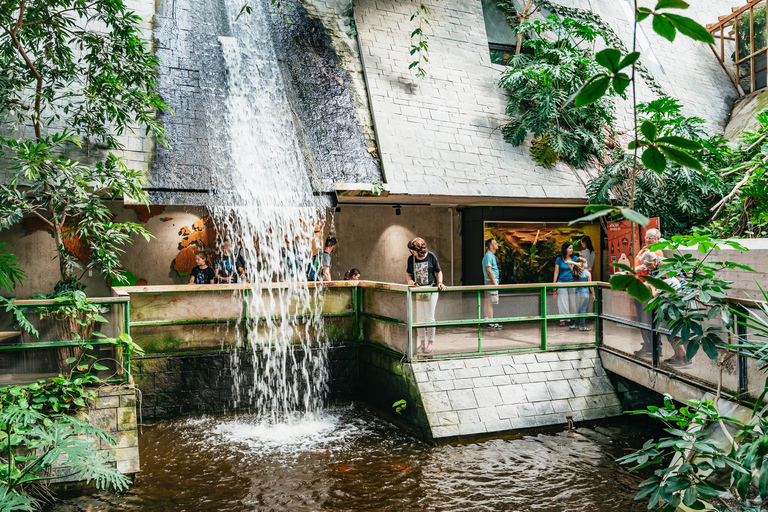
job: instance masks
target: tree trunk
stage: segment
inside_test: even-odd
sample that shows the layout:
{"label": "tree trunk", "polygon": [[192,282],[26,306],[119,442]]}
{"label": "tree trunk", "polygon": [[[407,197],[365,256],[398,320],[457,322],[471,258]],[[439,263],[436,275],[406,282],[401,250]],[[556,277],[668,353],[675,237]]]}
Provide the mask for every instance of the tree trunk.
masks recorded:
{"label": "tree trunk", "polygon": [[70,274],[68,266],[60,248],[63,248],[63,226],[57,221],[53,221],[53,232],[56,249],[58,253],[60,272],[62,281],[66,281]]}

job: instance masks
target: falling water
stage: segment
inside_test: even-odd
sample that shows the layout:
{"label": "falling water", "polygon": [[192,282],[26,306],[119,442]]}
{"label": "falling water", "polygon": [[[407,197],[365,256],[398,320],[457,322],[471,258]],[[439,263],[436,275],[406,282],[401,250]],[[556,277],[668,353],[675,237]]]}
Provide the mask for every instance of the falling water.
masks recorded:
{"label": "falling water", "polygon": [[221,154],[231,171],[231,190],[217,195],[214,204],[209,205],[221,240],[229,239],[234,249],[242,251],[246,263],[248,286],[241,297],[248,302],[242,322],[246,324],[240,348],[251,349],[252,363],[238,351],[233,352],[237,406],[253,406],[261,418],[273,423],[292,418],[299,412],[313,412],[321,405],[326,386],[326,351],[317,339],[322,331],[319,293],[305,285],[304,269],[312,257],[316,231],[322,233],[323,213],[314,201],[307,171],[298,141],[294,119],[285,91],[272,42],[267,29],[266,16],[273,16],[261,2],[250,3],[254,12],[244,20],[234,21],[242,4],[242,0],[226,0],[232,37],[219,37],[226,70],[227,95],[225,112],[216,121],[218,132],[229,134],[222,140]]}

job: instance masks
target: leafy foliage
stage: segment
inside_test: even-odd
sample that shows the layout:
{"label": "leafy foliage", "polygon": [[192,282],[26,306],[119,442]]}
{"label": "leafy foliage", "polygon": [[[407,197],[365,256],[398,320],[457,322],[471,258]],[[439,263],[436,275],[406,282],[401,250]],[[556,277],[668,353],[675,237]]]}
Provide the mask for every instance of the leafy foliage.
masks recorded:
{"label": "leafy foliage", "polygon": [[427,74],[423,63],[428,63],[429,59],[428,55],[429,49],[429,36],[425,33],[424,28],[431,25],[428,16],[431,14],[429,9],[424,3],[420,3],[418,7],[410,17],[410,21],[417,20],[418,26],[411,32],[411,43],[409,51],[411,58],[415,56],[416,60],[412,61],[409,66],[409,70],[415,70],[417,78],[425,78]]}
{"label": "leafy foliage", "polygon": [[[60,263],[62,281],[71,280],[76,269],[82,269],[84,273],[93,268],[99,270],[107,277],[120,281],[120,257],[124,250],[122,246],[131,242],[131,235],[138,234],[149,240],[151,235],[142,225],[130,222],[113,222],[106,200],[124,196],[146,201],[146,195],[142,188],[141,173],[128,168],[123,161],[110,154],[105,161],[92,165],[85,165],[62,156],[68,143],[79,144],[74,136],[67,134],[57,134],[36,140],[24,140],[0,139],[0,143],[14,151],[10,156],[13,175],[8,184],[0,186],[0,228],[8,227],[20,221],[26,215],[34,215],[43,220],[52,230]],[[90,260],[83,266],[64,243],[64,237],[76,237],[87,243]]]}
{"label": "leafy foliage", "polygon": [[606,164],[598,175],[587,184],[587,193],[591,204],[603,204],[613,201],[619,204],[628,204],[630,199],[632,175],[636,171],[634,209],[648,217],[658,216],[663,218],[665,233],[680,234],[689,232],[695,226],[703,226],[711,216],[709,209],[726,191],[725,183],[712,168],[718,168],[732,159],[731,151],[720,136],[709,137],[703,129],[704,121],[696,117],[686,117],[681,114],[682,106],[677,99],[664,97],[638,106],[641,122],[651,122],[662,136],[684,137],[698,143],[702,147],[690,154],[704,165],[700,171],[675,164],[667,165],[660,174],[644,166],[634,167],[632,155],[618,149],[611,154],[611,162]]}
{"label": "leafy foliage", "polygon": [[[141,40],[140,17],[127,10],[122,0],[61,0],[54,2],[39,0],[11,0],[0,5],[0,110],[17,124],[15,138],[0,138],[0,156],[11,160],[12,178],[0,190],[0,229],[20,221],[24,215],[36,215],[51,229],[59,257],[62,281],[72,281],[78,263],[63,243],[65,237],[78,237],[89,249],[89,260],[84,271],[94,268],[117,280],[121,246],[128,242],[132,234],[149,235],[142,227],[132,223],[114,223],[105,201],[123,196],[146,203],[146,196],[141,187],[141,173],[130,169],[111,153],[91,166],[66,156],[85,139],[86,159],[91,159],[92,143],[108,150],[121,147],[117,137],[139,125],[164,140],[165,133],[155,114],[166,109],[157,92],[157,60]],[[30,127],[35,136],[26,137]]]}
{"label": "leafy foliage", "polygon": [[604,129],[613,123],[613,104],[605,97],[586,107],[577,107],[569,100],[600,68],[590,51],[580,48],[579,44],[606,38],[593,24],[567,18],[560,20],[552,16],[545,21],[526,23],[517,28],[519,32],[533,36],[522,43],[522,52],[510,58],[508,69],[503,72],[499,85],[507,90],[508,96],[507,114],[511,121],[501,128],[506,141],[514,145],[521,145],[530,133],[537,141],[530,152],[537,163],[549,167],[558,159],[583,169],[591,160],[603,158],[604,150]]}
{"label": "leafy foliage", "polygon": [[760,126],[755,130],[747,130],[742,133],[739,150],[735,151],[730,161],[720,166],[720,174],[723,178],[730,193],[724,195],[723,199],[712,208],[714,220],[710,227],[713,235],[723,237],[764,237],[768,235],[768,112],[761,112],[755,116]]}
{"label": "leafy foliage", "polygon": [[[0,252],[0,288],[3,288],[11,292],[17,285],[21,283],[26,276],[25,272],[19,267],[17,257],[13,254],[4,252]],[[0,242],[0,251],[2,251],[5,247],[5,242]]]}
{"label": "leafy foliage", "polygon": [[157,93],[157,60],[142,42],[140,28],[141,19],[134,13],[127,11],[123,0],[97,0],[90,2],[75,0],[60,0],[53,2],[42,0],[10,0],[0,4],[0,68],[3,72],[0,84],[0,112],[11,113],[20,125],[32,124],[37,139],[51,123],[64,120],[75,134],[113,148],[119,146],[116,136],[130,126],[139,125],[160,136],[165,134],[154,113],[165,108]]}
{"label": "leafy foliage", "polygon": [[719,499],[720,494],[726,490],[721,483],[724,477],[734,480],[749,472],[730,450],[720,448],[710,437],[712,428],[725,422],[741,426],[736,420],[721,416],[712,401],[689,400],[685,406],[677,408],[669,395],[664,395],[664,407],[650,406],[646,410],[634,411],[630,414],[645,415],[658,419],[666,425],[667,437],[648,440],[640,450],[616,460],[623,464],[631,464],[635,470],[650,466],[663,466],[654,471],[654,475],[640,484],[641,490],[635,499],[649,499],[648,509],[658,508],[670,512],[682,504],[695,510],[703,510],[714,498],[721,506],[726,504]]}
{"label": "leafy foliage", "polygon": [[[672,255],[666,258],[659,271],[661,275],[684,278],[687,285],[677,290],[667,289],[665,293],[660,294],[649,303],[648,309],[657,311],[655,316],[657,325],[668,329],[670,338],[680,340],[676,343],[686,346],[686,359],[692,359],[701,347],[710,359],[718,360],[718,347],[724,347],[727,343],[728,329],[732,327],[734,320],[730,307],[724,301],[732,283],[718,278],[718,273],[724,269],[737,269],[755,271],[748,266],[731,262],[714,262],[708,261],[711,255],[725,246],[742,251],[748,250],[737,242],[730,240],[714,240],[710,237],[695,234],[687,236],[675,236],[668,240],[650,246],[649,250],[668,250]],[[702,257],[698,258],[682,249],[694,249]],[[711,323],[715,319],[719,319],[720,323]]]}

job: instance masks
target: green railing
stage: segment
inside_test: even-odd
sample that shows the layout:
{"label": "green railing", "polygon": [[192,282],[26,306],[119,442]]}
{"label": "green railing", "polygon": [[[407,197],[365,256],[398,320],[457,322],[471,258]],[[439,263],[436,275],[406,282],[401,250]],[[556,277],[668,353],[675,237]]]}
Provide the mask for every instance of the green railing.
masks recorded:
{"label": "green railing", "polygon": [[[601,283],[586,283],[532,284],[471,287],[451,287],[441,292],[436,288],[410,287],[407,292],[408,312],[408,343],[407,354],[409,359],[457,357],[527,351],[597,346],[600,338],[599,323],[599,296]],[[561,314],[553,311],[557,309],[556,290],[566,290],[569,295],[579,288],[588,290],[588,306],[592,306],[592,310],[582,314],[574,313]],[[557,343],[550,343],[551,323],[581,320],[591,321],[588,329],[591,333],[588,342],[583,331],[559,328]],[[415,352],[418,334],[413,331],[435,328],[436,332],[431,354]],[[418,314],[420,298],[426,303],[430,294],[438,294],[435,321],[427,321]],[[498,292],[498,303],[493,305],[494,315],[486,317],[484,310],[485,294],[491,291]],[[458,294],[463,295],[459,301],[449,301],[448,307],[441,308],[441,301]],[[475,341],[468,351],[467,334],[470,329],[475,333]],[[523,329],[527,326],[538,326],[535,343],[532,329]],[[490,329],[495,324],[502,325],[502,330]],[[429,337],[429,332],[422,332],[422,337]],[[567,308],[572,309],[573,305],[569,299]],[[504,332],[510,332],[510,336],[504,337]]]}
{"label": "green railing", "polygon": [[[57,312],[63,307],[71,306],[72,302],[48,300],[17,300],[13,304],[22,310],[27,319],[39,332],[39,338],[18,327],[9,312],[0,315],[0,382],[4,384],[25,383],[71,371],[74,365],[65,361],[71,357],[79,357],[82,351],[98,359],[84,358],[83,362],[87,364],[98,363],[112,368],[93,372],[108,382],[126,382],[130,377],[130,353],[123,351],[123,345],[114,341],[124,333],[130,335],[130,301],[126,297],[88,299],[90,303],[102,306],[102,315],[107,319],[107,323],[97,322],[85,326],[78,324],[76,318]],[[73,327],[85,335],[85,339],[78,339],[80,334],[72,331]],[[106,337],[93,336],[93,332],[98,332]]]}
{"label": "green railing", "polygon": [[[507,285],[480,287],[453,287],[441,292],[434,288],[419,288],[398,284],[362,281],[308,284],[323,289],[322,315],[326,322],[326,340],[335,343],[359,342],[373,345],[411,360],[470,356],[484,354],[595,346],[600,336],[597,319],[599,311],[593,308],[586,313],[558,314],[553,292],[567,288],[590,288],[590,304],[597,308],[600,302],[591,300],[599,291],[599,283]],[[97,328],[111,339],[123,333],[130,334],[150,355],[184,350],[217,349],[236,346],[242,338],[241,329],[249,329],[268,318],[251,318],[249,304],[254,292],[249,285],[188,286],[115,287],[116,297],[90,300],[109,309],[108,323]],[[123,381],[129,377],[130,357],[108,341],[90,335],[88,340],[67,339],[53,317],[39,314],[65,304],[52,301],[15,301],[41,327],[41,336],[38,340],[18,330],[9,331],[12,321],[9,314],[0,315],[0,383],[3,364],[7,374],[51,374],[64,369],[63,357],[56,358],[57,351],[91,345],[95,353],[107,353],[107,345],[114,347],[113,359],[120,361],[111,380]],[[431,353],[416,353],[417,330],[436,328],[435,350]],[[417,294],[428,297],[438,293],[434,322],[418,316]],[[556,327],[560,320],[576,320],[584,318],[593,332],[585,333]],[[492,318],[485,318],[483,307],[485,293],[492,290],[500,294]],[[279,283],[262,286],[261,294],[287,293],[288,286]],[[49,368],[33,368],[35,359],[42,365],[47,360]],[[490,330],[489,325],[499,323],[503,330]]]}

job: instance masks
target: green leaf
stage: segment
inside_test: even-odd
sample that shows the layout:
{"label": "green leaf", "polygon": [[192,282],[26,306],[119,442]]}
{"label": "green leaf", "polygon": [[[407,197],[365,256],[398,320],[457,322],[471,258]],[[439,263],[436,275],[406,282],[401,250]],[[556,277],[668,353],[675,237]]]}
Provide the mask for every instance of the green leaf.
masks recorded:
{"label": "green leaf", "polygon": [[70,357],[65,360],[66,365],[67,364],[71,364],[75,362],[78,359],[74,357]]}
{"label": "green leaf", "polygon": [[577,94],[574,101],[574,105],[577,107],[585,106],[596,102],[605,95],[611,83],[611,78],[604,74],[600,74],[591,78],[582,88]]}
{"label": "green leaf", "polygon": [[628,265],[616,262],[614,262],[610,264],[616,268],[629,272],[633,272],[633,269]]}
{"label": "green leaf", "polygon": [[612,290],[626,290],[629,295],[637,299],[641,302],[646,302],[652,298],[651,292],[645,284],[634,275],[630,274],[628,275],[616,275],[612,276],[609,282]]}
{"label": "green leaf", "polygon": [[667,162],[666,159],[661,152],[656,146],[651,146],[644,150],[641,157],[643,164],[648,168],[659,174],[663,172],[666,167]]}
{"label": "green leaf", "polygon": [[617,94],[623,95],[625,91],[631,82],[629,76],[624,73],[617,73],[612,82],[613,87]]}
{"label": "green leaf", "polygon": [[749,489],[751,481],[751,474],[747,473],[748,474],[742,474],[738,480],[736,485],[737,491],[739,495],[742,499],[746,499]]}
{"label": "green leaf", "polygon": [[665,16],[673,26],[683,34],[695,40],[710,44],[714,44],[714,38],[706,29],[706,28],[690,18],[674,14],[666,13],[661,16]]}
{"label": "green leaf", "polygon": [[682,0],[660,0],[654,8],[654,10],[658,10],[668,8],[687,9],[689,6],[689,4]]}
{"label": "green leaf", "polygon": [[640,52],[632,52],[625,56],[618,65],[619,69],[622,69],[633,64],[638,60],[640,56]]}
{"label": "green leaf", "polygon": [[700,171],[703,170],[701,163],[695,158],[688,153],[682,150],[668,146],[659,145],[659,150],[666,156],[679,165]]}
{"label": "green leaf", "polygon": [[768,468],[763,468],[760,475],[758,482],[758,487],[760,494],[761,498],[765,499],[768,495]]}
{"label": "green leaf", "polygon": [[620,68],[619,64],[621,60],[621,51],[613,48],[609,48],[596,53],[595,58],[596,62],[609,70],[612,74],[618,72]]}
{"label": "green leaf", "polygon": [[632,222],[642,225],[643,227],[647,226],[650,221],[650,219],[636,211],[626,208],[622,207],[620,210],[621,215]]}
{"label": "green leaf", "polygon": [[702,144],[696,141],[677,136],[665,136],[665,137],[656,138],[656,142],[665,143],[669,145],[678,147],[685,150],[697,150],[702,148]]}
{"label": "green leaf", "polygon": [[649,142],[653,142],[656,140],[657,130],[655,124],[650,121],[644,121],[641,125],[641,131],[644,136]]}
{"label": "green leaf", "polygon": [[711,341],[707,338],[702,338],[701,343],[702,348],[706,354],[711,360],[716,361],[718,358],[718,351],[716,345]]}
{"label": "green leaf", "polygon": [[644,276],[645,281],[650,284],[656,288],[664,291],[670,293],[676,293],[675,289],[673,288],[662,279],[656,277],[650,276]]}
{"label": "green leaf", "polygon": [[106,366],[101,364],[95,363],[92,365],[92,369],[94,370],[101,371],[106,371],[110,369]]}
{"label": "green leaf", "polygon": [[652,26],[654,31],[662,37],[670,41],[674,41],[676,34],[675,27],[670,21],[666,19],[667,14],[660,14],[654,13],[653,17]]}
{"label": "green leaf", "polygon": [[638,22],[642,21],[648,17],[652,13],[651,9],[643,7],[639,7],[636,14],[636,18]]}

